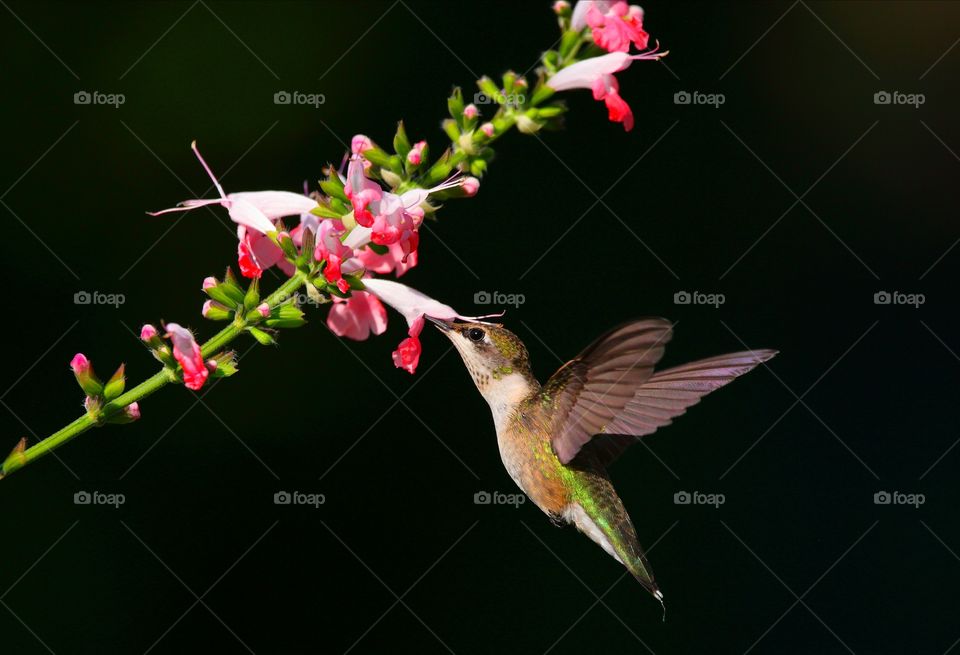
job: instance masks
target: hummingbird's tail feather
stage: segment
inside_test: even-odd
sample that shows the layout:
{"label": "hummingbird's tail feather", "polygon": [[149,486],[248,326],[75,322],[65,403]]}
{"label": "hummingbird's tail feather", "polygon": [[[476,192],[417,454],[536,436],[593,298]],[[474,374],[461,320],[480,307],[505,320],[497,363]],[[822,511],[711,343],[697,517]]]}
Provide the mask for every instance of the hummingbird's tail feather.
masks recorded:
{"label": "hummingbird's tail feather", "polygon": [[652,569],[642,549],[633,524],[621,500],[607,477],[599,472],[582,472],[582,486],[564,514],[565,518],[605,550],[608,554],[621,563],[640,584],[663,605],[663,594],[654,578]]}

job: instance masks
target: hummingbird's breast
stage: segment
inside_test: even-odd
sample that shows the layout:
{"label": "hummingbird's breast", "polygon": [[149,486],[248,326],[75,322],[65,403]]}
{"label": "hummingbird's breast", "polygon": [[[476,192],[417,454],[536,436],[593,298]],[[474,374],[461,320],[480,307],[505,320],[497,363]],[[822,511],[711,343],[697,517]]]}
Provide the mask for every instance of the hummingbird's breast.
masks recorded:
{"label": "hummingbird's breast", "polygon": [[570,502],[569,472],[560,462],[553,449],[550,436],[550,427],[541,415],[524,402],[515,407],[497,429],[498,444],[503,464],[514,481],[540,509],[553,517],[559,517]]}

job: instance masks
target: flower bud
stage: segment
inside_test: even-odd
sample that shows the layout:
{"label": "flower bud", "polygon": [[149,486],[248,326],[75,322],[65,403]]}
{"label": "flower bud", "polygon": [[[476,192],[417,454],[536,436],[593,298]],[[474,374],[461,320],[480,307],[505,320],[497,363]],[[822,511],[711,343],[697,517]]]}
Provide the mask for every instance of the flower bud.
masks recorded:
{"label": "flower bud", "polygon": [[464,108],[463,113],[464,117],[470,120],[475,119],[479,115],[479,111],[475,105],[471,103]]}
{"label": "flower bud", "polygon": [[122,394],[125,388],[125,377],[124,373],[125,367],[122,363],[117,370],[104,386],[103,396],[108,401],[112,400]]}
{"label": "flower bud", "polygon": [[261,303],[255,310],[264,318],[268,317],[271,311],[269,305],[266,303]]}
{"label": "flower bud", "polygon": [[140,419],[141,415],[139,405],[137,402],[134,402],[129,405],[125,407],[123,413],[130,421],[134,421]]}
{"label": "flower bud", "polygon": [[486,122],[480,126],[480,129],[483,134],[489,138],[493,137],[495,133],[495,126],[490,122]]}
{"label": "flower bud", "polygon": [[361,134],[356,134],[351,141],[351,152],[354,154],[362,154],[366,150],[372,149],[374,145],[371,139],[365,135]]}
{"label": "flower bud", "polygon": [[149,324],[142,325],[140,336],[141,340],[148,343],[160,336],[157,330],[153,325]]}
{"label": "flower bud", "polygon": [[399,175],[386,168],[381,168],[380,173],[381,177],[388,186],[395,189],[397,187],[401,184],[403,180]]}
{"label": "flower bud", "polygon": [[559,16],[563,17],[569,15],[571,7],[570,3],[565,0],[557,0],[552,7],[554,12]]}
{"label": "flower bud", "polygon": [[203,318],[204,317],[211,320],[227,320],[230,318],[231,314],[227,307],[216,301],[212,300],[208,300],[203,304],[202,311]]}
{"label": "flower bud", "polygon": [[470,197],[474,196],[478,191],[480,184],[479,180],[471,175],[462,180],[461,187],[466,195]]}
{"label": "flower bud", "polygon": [[525,115],[521,115],[516,118],[517,129],[521,132],[527,134],[534,134],[538,132],[541,127],[540,123]]}
{"label": "flower bud", "polygon": [[89,396],[98,397],[103,391],[103,386],[93,371],[92,364],[83,353],[77,353],[71,361],[70,365],[77,381],[85,393]]}
{"label": "flower bud", "polygon": [[207,276],[203,281],[202,286],[202,290],[206,291],[207,290],[220,284],[216,278],[212,276]]}

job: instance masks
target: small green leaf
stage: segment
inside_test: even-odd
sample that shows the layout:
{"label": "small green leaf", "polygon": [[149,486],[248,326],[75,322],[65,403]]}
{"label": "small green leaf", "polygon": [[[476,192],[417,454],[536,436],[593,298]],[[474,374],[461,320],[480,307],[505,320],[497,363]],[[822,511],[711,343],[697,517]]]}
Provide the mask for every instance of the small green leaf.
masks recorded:
{"label": "small green leaf", "polygon": [[369,242],[366,247],[375,253],[379,255],[385,255],[390,251],[388,246],[376,244],[372,242]]}
{"label": "small green leaf", "polygon": [[458,122],[462,119],[464,107],[464,103],[461,89],[459,87],[455,87],[451,95],[448,99],[448,109],[450,116]]}
{"label": "small green leaf", "polygon": [[333,209],[331,202],[331,206],[326,206],[321,204],[311,210],[310,213],[324,218],[341,219],[342,214]]}

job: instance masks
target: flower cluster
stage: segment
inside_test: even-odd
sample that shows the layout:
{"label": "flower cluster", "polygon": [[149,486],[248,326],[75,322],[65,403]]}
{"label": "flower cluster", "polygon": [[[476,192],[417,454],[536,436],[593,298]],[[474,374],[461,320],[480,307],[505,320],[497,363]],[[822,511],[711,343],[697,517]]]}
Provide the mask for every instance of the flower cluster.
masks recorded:
{"label": "flower cluster", "polygon": [[[193,391],[202,388],[212,378],[233,375],[237,370],[234,353],[223,348],[244,333],[263,345],[273,345],[277,330],[305,325],[299,291],[304,290],[312,303],[328,306],[327,327],[336,335],[360,341],[387,331],[388,306],[406,319],[407,333],[393,353],[394,365],[413,374],[423,351],[419,338],[426,318],[476,320],[486,317],[468,317],[406,285],[379,276],[402,276],[419,264],[420,229],[446,199],[475,197],[493,156],[492,143],[514,128],[528,135],[559,126],[567,107],[554,94],[571,89],[588,89],[606,105],[610,119],[632,130],[634,113],[620,95],[616,74],[638,60],[656,60],[668,53],[648,48],[649,36],[643,27],[644,11],[623,1],[582,0],[573,6],[565,0],[553,4],[561,32],[557,47],[544,51],[534,82],[510,70],[497,82],[486,76],[478,79],[475,103],[466,102],[459,87],[447,99],[448,117],[440,123],[449,143],[434,156],[426,140],[410,141],[401,121],[388,151],[363,134],[355,136],[339,167],[327,165],[318,190],[226,192],[194,143],[191,147],[219,194],[216,198],[187,200],[152,216],[216,205],[222,207],[236,225],[237,263],[241,276],[249,281],[244,288],[229,267],[221,280],[210,276],[200,285],[207,298],[201,309],[202,317],[227,324],[207,342],[199,344],[190,330],[176,323],[164,323],[162,332],[152,325],[144,325],[139,336],[164,370],[126,392],[123,365],[105,384],[98,379],[88,358],[78,352],[70,366],[85,395],[86,416],[28,449],[22,440],[0,467],[1,478],[95,425],[134,421],[141,415],[137,401],[167,383],[177,381]],[[261,300],[259,283],[268,271],[280,280],[279,288]]]}

